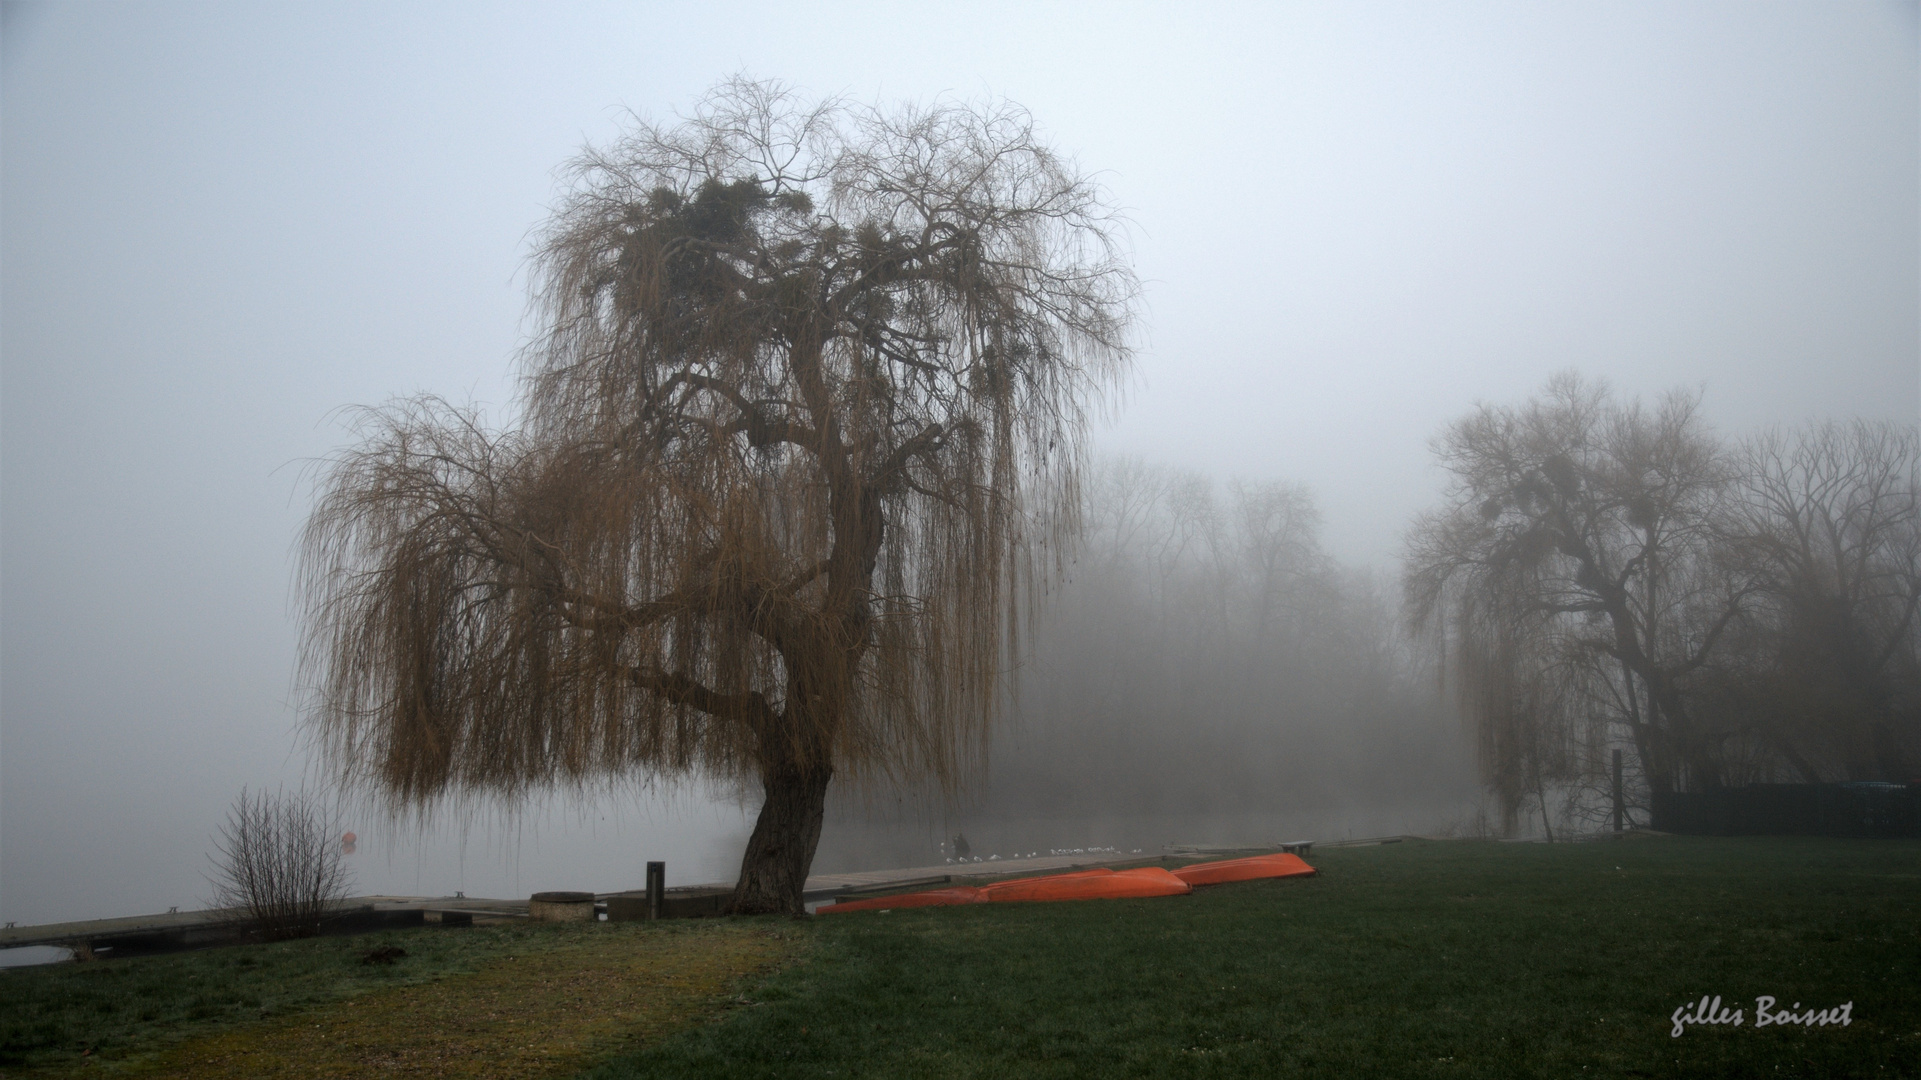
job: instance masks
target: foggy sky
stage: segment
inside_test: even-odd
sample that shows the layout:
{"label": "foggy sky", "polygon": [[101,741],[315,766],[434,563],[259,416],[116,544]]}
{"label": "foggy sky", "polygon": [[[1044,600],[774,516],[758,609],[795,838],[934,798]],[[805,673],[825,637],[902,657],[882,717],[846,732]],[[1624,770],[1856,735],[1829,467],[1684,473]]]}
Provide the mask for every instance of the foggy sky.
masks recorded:
{"label": "foggy sky", "polygon": [[[424,391],[504,407],[523,338],[527,237],[556,199],[556,167],[583,145],[615,134],[628,110],[664,119],[734,72],[862,99],[1004,96],[1028,107],[1051,140],[1101,176],[1132,221],[1131,246],[1148,292],[1137,375],[1098,446],[1217,475],[1304,481],[1317,494],[1335,557],[1391,572],[1407,519],[1439,498],[1426,440],[1478,400],[1517,401],[1564,367],[1606,378],[1630,396],[1695,385],[1724,434],[1832,415],[1914,420],[1920,411],[1916,4],[1358,4],[1124,7],[1026,3],[905,12],[900,5],[6,5],[0,95],[0,918],[28,923],[193,905],[209,834],[239,787],[301,778],[290,590],[293,541],[309,503],[302,468],[347,439],[336,409]],[[629,887],[645,857],[729,878],[746,828],[740,810],[691,795],[672,801],[605,800],[506,830],[478,830],[463,857],[447,833],[385,839],[356,865],[364,890],[438,891]]]}

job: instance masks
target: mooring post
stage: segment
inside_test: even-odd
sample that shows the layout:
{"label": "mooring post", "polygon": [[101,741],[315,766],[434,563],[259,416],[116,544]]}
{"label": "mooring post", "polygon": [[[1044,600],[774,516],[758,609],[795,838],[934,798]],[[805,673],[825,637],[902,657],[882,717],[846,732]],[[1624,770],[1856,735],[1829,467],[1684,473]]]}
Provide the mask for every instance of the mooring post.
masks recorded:
{"label": "mooring post", "polygon": [[1612,751],[1612,813],[1613,831],[1619,833],[1623,831],[1623,817],[1622,750],[1617,748]]}
{"label": "mooring post", "polygon": [[649,861],[646,865],[646,894],[648,918],[652,920],[660,920],[663,916],[664,888],[664,861]]}

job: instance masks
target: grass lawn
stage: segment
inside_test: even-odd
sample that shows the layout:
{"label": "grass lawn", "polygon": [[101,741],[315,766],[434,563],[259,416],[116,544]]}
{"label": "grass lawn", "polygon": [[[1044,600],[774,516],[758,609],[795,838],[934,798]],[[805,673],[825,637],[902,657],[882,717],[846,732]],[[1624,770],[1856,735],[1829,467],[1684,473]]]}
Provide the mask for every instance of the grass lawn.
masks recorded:
{"label": "grass lawn", "polygon": [[[1548,845],[1418,841],[1315,853],[1319,878],[1213,886],[1185,897],[1055,904],[993,904],[822,917],[412,931],[0,972],[0,1075],[254,1076],[919,1077],[1223,1077],[1776,1076],[1921,1077],[1921,841],[1641,838],[1618,842]],[[1853,1002],[1849,1027],[1753,1027],[1755,997],[1820,1009]],[[1706,994],[1743,1011],[1743,1025],[1694,1025],[1674,1039],[1672,1014]],[[411,954],[390,969],[359,964],[367,950],[395,942]]]}
{"label": "grass lawn", "polygon": [[[565,1077],[609,1053],[708,1019],[748,980],[792,959],[807,943],[791,921],[729,920],[655,924],[519,924],[461,929],[415,929],[0,972],[0,1076],[281,1077]],[[408,954],[389,965],[362,963],[369,951],[396,945]]]}
{"label": "grass lawn", "polygon": [[[1421,841],[1315,853],[1319,878],[1216,886],[1177,898],[1048,904],[993,904],[817,918],[814,957],[761,985],[747,1008],[591,1070],[589,1077],[1078,1077],[1921,1076],[1921,842],[1802,839],[1638,838],[1625,841],[1554,845]],[[1821,1008],[1853,1002],[1849,1027],[1753,1027],[1756,996]],[[1743,1026],[1695,1026],[1672,1038],[1672,1013],[1706,994],[1744,1012]]]}

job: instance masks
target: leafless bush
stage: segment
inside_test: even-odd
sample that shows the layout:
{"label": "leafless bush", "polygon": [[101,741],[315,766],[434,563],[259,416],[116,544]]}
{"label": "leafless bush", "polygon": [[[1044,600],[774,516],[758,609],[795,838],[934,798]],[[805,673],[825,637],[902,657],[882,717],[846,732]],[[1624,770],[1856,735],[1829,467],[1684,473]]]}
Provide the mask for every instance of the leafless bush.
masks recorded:
{"label": "leafless bush", "polygon": [[307,792],[248,793],[245,788],[230,810],[215,847],[212,907],[244,913],[257,933],[271,941],[315,935],[329,908],[347,896],[352,882],[344,864],[335,820],[317,797]]}

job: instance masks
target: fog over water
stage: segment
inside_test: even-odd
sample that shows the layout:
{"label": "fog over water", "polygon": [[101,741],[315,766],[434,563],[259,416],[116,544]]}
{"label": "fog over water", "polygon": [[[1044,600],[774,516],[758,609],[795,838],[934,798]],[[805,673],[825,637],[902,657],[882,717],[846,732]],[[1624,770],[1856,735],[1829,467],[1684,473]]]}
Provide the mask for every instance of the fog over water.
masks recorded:
{"label": "fog over water", "polygon": [[[28,923],[195,906],[212,833],[242,785],[297,784],[310,773],[294,676],[293,544],[312,500],[305,467],[349,440],[339,409],[429,391],[506,416],[525,320],[527,239],[558,196],[558,165],[638,113],[665,119],[735,72],[864,100],[1003,97],[1019,103],[1126,208],[1145,297],[1137,374],[1092,435],[1100,466],[1087,549],[1048,615],[982,786],[951,804],[914,791],[837,799],[817,869],[938,861],[950,833],[965,830],[976,852],[1278,840],[1439,829],[1468,820],[1478,803],[1468,746],[1397,627],[1400,537],[1442,487],[1427,440],[1478,401],[1516,402],[1571,367],[1633,396],[1697,386],[1712,424],[1729,435],[1822,417],[1921,417],[1921,151],[1916,4],[1729,3],[1217,5],[1200,11],[1023,3],[904,14],[894,5],[5,5],[0,95],[0,919]],[[542,889],[637,887],[646,859],[667,859],[672,882],[732,879],[754,809],[690,781],[676,789],[563,796],[513,819],[449,812],[422,832],[355,812],[360,891],[515,896]]]}

